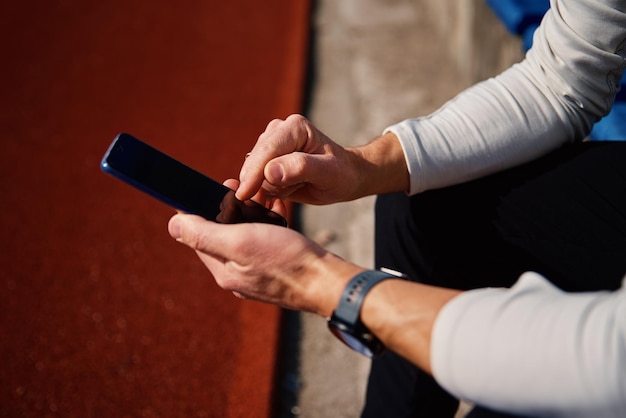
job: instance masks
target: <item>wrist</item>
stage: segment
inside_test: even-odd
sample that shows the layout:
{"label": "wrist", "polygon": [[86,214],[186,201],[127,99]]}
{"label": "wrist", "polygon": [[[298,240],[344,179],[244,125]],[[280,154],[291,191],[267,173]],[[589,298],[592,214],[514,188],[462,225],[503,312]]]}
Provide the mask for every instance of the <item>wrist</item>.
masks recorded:
{"label": "wrist", "polygon": [[365,299],[371,290],[382,282],[395,278],[405,278],[403,274],[387,269],[379,270],[365,270],[352,277],[344,288],[338,304],[328,322],[329,329],[338,339],[354,350],[368,357],[373,357],[381,353],[385,347],[383,343],[365,324],[361,319],[361,310]]}
{"label": "wrist", "polygon": [[308,292],[312,307],[310,311],[319,315],[325,318],[329,318],[336,307],[341,297],[343,290],[352,277],[353,277],[367,269],[346,261],[340,257],[329,252],[320,258],[314,271],[315,276],[310,282]]}
{"label": "wrist", "polygon": [[358,197],[396,192],[405,192],[409,190],[410,180],[404,152],[400,143],[395,134],[388,132],[365,145],[346,149],[354,155],[357,181],[356,193]]}

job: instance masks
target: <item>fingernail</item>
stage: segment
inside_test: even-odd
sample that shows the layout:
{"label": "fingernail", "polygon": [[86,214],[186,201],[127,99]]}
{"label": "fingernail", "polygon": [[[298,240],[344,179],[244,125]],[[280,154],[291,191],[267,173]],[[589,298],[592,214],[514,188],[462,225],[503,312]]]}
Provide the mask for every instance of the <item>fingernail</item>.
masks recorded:
{"label": "fingernail", "polygon": [[281,164],[272,164],[268,169],[268,176],[271,181],[271,182],[275,183],[282,182],[284,176],[284,172],[283,168]]}
{"label": "fingernail", "polygon": [[178,242],[182,242],[182,226],[180,220],[175,217],[170,220],[168,228],[170,235],[178,241]]}

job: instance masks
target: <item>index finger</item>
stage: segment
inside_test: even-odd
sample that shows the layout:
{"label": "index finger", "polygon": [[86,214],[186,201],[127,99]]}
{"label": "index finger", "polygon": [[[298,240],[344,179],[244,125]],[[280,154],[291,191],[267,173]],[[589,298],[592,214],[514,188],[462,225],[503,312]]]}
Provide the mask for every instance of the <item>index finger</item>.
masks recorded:
{"label": "index finger", "polygon": [[261,187],[265,179],[264,172],[266,166],[270,161],[279,156],[302,150],[305,146],[309,138],[309,131],[306,127],[307,120],[303,116],[297,115],[291,115],[285,120],[276,119],[270,122],[265,130],[260,136],[252,151],[247,156],[240,172],[240,184],[236,194],[237,198],[241,200],[251,199],[258,191]]}

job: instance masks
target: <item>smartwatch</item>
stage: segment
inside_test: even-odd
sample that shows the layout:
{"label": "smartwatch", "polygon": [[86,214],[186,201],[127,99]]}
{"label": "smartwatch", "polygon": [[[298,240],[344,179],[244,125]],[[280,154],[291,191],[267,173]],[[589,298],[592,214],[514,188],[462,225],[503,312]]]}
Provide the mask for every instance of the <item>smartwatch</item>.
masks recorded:
{"label": "smartwatch", "polygon": [[360,321],[360,311],[365,296],[375,285],[386,279],[406,278],[404,274],[383,267],[381,270],[370,270],[360,273],[351,279],[344,289],[338,306],[328,321],[328,327],[333,334],[350,348],[368,357],[372,358],[384,351],[384,344]]}

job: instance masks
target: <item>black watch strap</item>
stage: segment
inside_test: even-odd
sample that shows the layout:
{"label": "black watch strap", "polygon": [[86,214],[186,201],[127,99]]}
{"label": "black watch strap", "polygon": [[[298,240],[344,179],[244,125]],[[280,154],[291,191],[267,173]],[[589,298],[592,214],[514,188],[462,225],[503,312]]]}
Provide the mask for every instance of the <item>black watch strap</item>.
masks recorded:
{"label": "black watch strap", "polygon": [[398,276],[383,271],[375,270],[369,270],[361,273],[352,278],[345,288],[338,306],[334,313],[334,316],[349,324],[356,324],[359,319],[361,305],[364,297],[372,287],[384,280],[390,278],[398,278]]}

